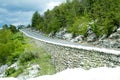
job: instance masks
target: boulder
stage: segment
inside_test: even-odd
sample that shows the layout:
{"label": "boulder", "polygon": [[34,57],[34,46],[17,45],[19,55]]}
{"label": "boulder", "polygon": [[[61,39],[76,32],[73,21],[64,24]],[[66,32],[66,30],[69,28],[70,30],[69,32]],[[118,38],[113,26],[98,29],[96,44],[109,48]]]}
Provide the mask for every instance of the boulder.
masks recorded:
{"label": "boulder", "polygon": [[53,31],[49,33],[48,37],[53,37],[54,36],[54,32]]}
{"label": "boulder", "polygon": [[120,48],[120,42],[118,38],[118,40],[114,40],[104,39],[105,40],[100,40],[97,45],[100,46],[107,48]]}
{"label": "boulder", "polygon": [[92,31],[91,27],[88,27],[88,29],[87,34],[88,34],[87,38],[87,42],[94,42],[95,41],[97,37],[95,33]]}
{"label": "boulder", "polygon": [[109,38],[112,39],[120,39],[120,34],[116,33],[114,33],[110,35]]}
{"label": "boulder", "polygon": [[71,40],[71,42],[80,42],[80,43],[84,40],[84,36],[82,35],[80,35]]}
{"label": "boulder", "polygon": [[63,30],[58,31],[60,32],[56,32],[55,37],[60,38],[58,39],[63,39],[63,35],[68,31],[65,29]]}
{"label": "boulder", "polygon": [[87,34],[90,35],[94,33],[90,27],[88,27],[88,29]]}
{"label": "boulder", "polygon": [[110,48],[110,40],[106,39],[103,40],[99,43],[101,43],[100,46],[102,46],[106,48]]}
{"label": "boulder", "polygon": [[63,39],[70,41],[73,37],[73,34],[69,33],[67,33],[63,35]]}
{"label": "boulder", "polygon": [[118,28],[116,27],[118,26],[114,26],[112,30],[112,32],[116,32]]}
{"label": "boulder", "polygon": [[8,67],[8,69],[11,68],[15,68],[16,70],[19,69],[18,62],[15,62],[15,63]]}
{"label": "boulder", "polygon": [[92,42],[96,41],[97,36],[95,36],[97,35],[93,33],[93,34],[87,36],[87,42]]}
{"label": "boulder", "polygon": [[117,33],[120,34],[120,27],[117,29]]}
{"label": "boulder", "polygon": [[104,39],[108,37],[107,36],[105,33],[103,36],[99,38],[99,42],[100,41]]}
{"label": "boulder", "polygon": [[2,78],[6,76],[5,73],[5,72],[8,68],[8,65],[2,65],[0,68],[0,78]]}
{"label": "boulder", "polygon": [[8,65],[2,65],[0,68],[0,74],[5,72],[8,67]]}
{"label": "boulder", "polygon": [[17,77],[19,80],[27,80],[27,79],[36,77],[40,71],[40,66],[37,64],[28,65],[31,67],[28,67],[28,68],[24,70],[24,72]]}
{"label": "boulder", "polygon": [[40,69],[39,65],[35,64],[37,65],[32,65],[32,66],[28,68],[30,78],[31,77],[35,77],[37,75],[40,70]]}
{"label": "boulder", "polygon": [[120,48],[120,43],[117,41],[111,41],[110,44],[110,48]]}

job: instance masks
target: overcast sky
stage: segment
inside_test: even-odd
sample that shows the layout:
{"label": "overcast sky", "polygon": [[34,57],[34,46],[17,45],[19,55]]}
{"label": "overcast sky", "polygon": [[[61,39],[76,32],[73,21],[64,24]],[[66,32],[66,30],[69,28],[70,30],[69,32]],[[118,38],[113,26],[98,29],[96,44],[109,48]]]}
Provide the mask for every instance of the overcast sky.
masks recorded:
{"label": "overcast sky", "polygon": [[25,24],[30,24],[32,15],[35,11],[39,11],[41,14],[48,9],[52,9],[54,6],[58,5],[63,2],[65,2],[65,0],[0,0],[0,26],[4,24],[9,24],[7,25],[11,24],[16,25],[22,24],[27,25]]}

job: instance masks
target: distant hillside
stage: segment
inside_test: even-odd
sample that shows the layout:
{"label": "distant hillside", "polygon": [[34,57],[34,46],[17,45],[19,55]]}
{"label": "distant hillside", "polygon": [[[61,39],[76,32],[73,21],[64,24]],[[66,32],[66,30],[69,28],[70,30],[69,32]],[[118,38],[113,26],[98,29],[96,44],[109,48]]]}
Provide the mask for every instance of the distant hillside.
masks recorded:
{"label": "distant hillside", "polygon": [[43,32],[48,33],[52,32],[56,33],[59,29],[64,28],[66,28],[68,32],[70,32],[76,35],[83,34],[81,35],[87,36],[87,31],[88,27],[91,27],[93,31],[98,37],[103,35],[106,34],[108,36],[116,30],[120,25],[120,0],[86,0],[66,0],[66,3],[62,3],[61,5],[57,6],[52,10],[47,10],[42,17],[37,11],[33,14],[31,26],[33,28],[35,28]]}

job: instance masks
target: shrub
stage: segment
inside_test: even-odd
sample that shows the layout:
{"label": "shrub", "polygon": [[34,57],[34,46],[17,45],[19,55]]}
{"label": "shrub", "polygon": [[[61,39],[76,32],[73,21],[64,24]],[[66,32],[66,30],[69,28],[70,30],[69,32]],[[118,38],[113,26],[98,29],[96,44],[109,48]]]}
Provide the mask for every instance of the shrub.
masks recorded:
{"label": "shrub", "polygon": [[18,59],[20,64],[23,64],[36,58],[38,57],[34,54],[36,53],[30,52],[24,52],[24,53],[20,55],[19,59]]}
{"label": "shrub", "polygon": [[20,68],[13,73],[8,76],[12,77],[16,77],[22,73],[23,72],[23,68]]}
{"label": "shrub", "polygon": [[81,34],[85,36],[87,36],[87,25],[89,21],[89,18],[85,16],[84,17],[76,18],[74,21],[74,22],[71,27],[68,27],[68,32],[70,32],[74,34],[74,35],[78,35]]}
{"label": "shrub", "polygon": [[12,67],[10,68],[5,71],[6,76],[9,76],[10,75],[16,71],[15,68]]}

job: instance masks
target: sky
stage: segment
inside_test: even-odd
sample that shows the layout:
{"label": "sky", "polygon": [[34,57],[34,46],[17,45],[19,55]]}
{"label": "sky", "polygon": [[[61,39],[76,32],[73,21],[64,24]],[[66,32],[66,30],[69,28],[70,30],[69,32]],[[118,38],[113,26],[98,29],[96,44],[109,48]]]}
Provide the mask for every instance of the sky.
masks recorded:
{"label": "sky", "polygon": [[54,6],[56,6],[62,3],[63,2],[65,2],[65,0],[0,0],[0,26],[2,26],[4,24],[9,24],[7,25],[11,24],[16,25],[16,26],[21,24],[26,25],[31,23],[31,19],[33,14],[35,11],[39,11],[40,14],[43,14],[47,9],[51,9],[50,10],[54,8]]}

